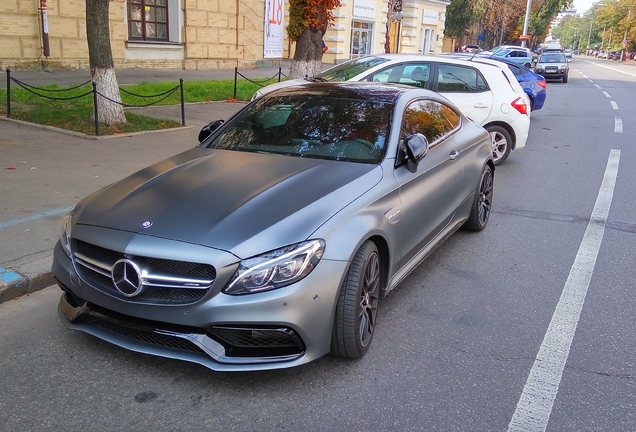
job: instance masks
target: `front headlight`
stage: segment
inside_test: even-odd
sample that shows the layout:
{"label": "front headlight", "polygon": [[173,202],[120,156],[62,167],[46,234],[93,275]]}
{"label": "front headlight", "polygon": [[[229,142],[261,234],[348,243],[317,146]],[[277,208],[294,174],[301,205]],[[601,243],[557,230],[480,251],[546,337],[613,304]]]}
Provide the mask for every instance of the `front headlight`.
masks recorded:
{"label": "front headlight", "polygon": [[62,232],[60,240],[62,249],[69,258],[71,258],[71,231],[72,209],[64,218]]}
{"label": "front headlight", "polygon": [[295,283],[307,276],[315,267],[323,256],[325,245],[325,241],[319,239],[300,243],[288,246],[251,258],[242,261],[231,283],[222,291],[227,294],[237,295],[261,292],[279,288]]}

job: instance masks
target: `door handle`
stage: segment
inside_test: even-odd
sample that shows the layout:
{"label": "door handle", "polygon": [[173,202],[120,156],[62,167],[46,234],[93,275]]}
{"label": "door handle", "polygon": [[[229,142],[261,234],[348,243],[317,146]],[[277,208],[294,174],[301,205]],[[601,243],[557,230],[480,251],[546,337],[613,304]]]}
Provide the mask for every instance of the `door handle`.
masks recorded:
{"label": "door handle", "polygon": [[452,150],[449,156],[449,159],[452,161],[456,159],[459,155],[459,152],[457,150]]}

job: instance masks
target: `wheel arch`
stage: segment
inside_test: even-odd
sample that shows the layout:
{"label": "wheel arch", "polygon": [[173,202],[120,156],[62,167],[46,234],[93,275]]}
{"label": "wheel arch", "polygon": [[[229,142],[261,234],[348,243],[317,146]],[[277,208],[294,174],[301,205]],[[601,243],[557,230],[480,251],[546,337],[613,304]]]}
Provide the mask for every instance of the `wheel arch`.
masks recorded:
{"label": "wheel arch", "polygon": [[516,146],[516,135],[513,128],[507,123],[505,122],[497,121],[493,121],[482,126],[486,129],[490,126],[498,126],[503,128],[509,133],[512,140],[512,143],[511,148],[514,150]]}

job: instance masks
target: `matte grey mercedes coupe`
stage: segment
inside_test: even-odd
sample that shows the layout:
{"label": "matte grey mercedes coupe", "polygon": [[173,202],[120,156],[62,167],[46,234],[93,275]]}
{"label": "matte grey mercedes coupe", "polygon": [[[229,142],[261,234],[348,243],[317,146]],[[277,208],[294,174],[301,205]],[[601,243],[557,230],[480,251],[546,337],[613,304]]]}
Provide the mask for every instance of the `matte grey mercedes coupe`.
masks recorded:
{"label": "matte grey mercedes coupe", "polygon": [[227,121],[214,121],[201,130],[199,146],[142,170],[83,199],[65,219],[61,240],[55,245],[53,272],[63,292],[58,310],[65,327],[83,331],[130,350],[194,362],[219,371],[276,369],[304,364],[327,354],[356,359],[366,354],[373,336],[379,300],[398,284],[445,239],[461,226],[477,232],[487,225],[491,209],[494,169],[489,133],[463,116],[451,102],[430,90],[387,84],[345,82],[308,84],[277,90],[251,103]]}

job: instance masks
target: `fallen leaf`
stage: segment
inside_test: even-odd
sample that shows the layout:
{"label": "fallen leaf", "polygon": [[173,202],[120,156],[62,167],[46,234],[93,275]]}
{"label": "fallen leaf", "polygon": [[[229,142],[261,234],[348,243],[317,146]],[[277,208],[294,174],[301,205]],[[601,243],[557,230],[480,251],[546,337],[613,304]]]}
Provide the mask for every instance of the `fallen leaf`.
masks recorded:
{"label": "fallen leaf", "polygon": [[12,166],[10,166],[5,169],[9,170],[16,170],[16,168]]}

